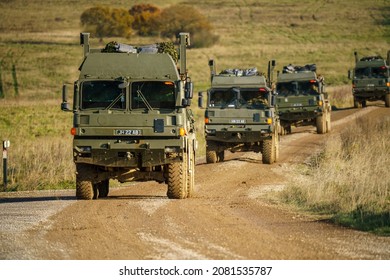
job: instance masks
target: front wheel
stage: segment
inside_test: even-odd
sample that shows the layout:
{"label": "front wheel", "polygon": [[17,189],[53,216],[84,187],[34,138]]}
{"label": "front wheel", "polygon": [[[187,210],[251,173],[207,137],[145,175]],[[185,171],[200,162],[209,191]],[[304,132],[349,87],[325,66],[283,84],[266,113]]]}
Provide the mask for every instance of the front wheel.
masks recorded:
{"label": "front wheel", "polygon": [[386,107],[390,107],[390,93],[389,93],[385,95],[385,105]]}
{"label": "front wheel", "polygon": [[188,166],[187,171],[188,169],[187,178],[188,183],[187,188],[187,197],[189,198],[194,196],[195,190],[195,151],[190,148],[189,152],[187,153],[189,154],[188,159]]}
{"label": "front wheel", "polygon": [[77,164],[76,167],[76,198],[79,199],[87,200],[96,199],[98,195],[98,193],[97,186],[93,184],[91,179],[93,176],[95,171],[93,167],[89,165],[85,164]]}
{"label": "front wheel", "polygon": [[262,154],[262,162],[265,164],[272,164],[275,160],[275,154],[276,156],[274,141],[276,140],[273,138],[269,139],[267,139],[263,141]]}
{"label": "front wheel", "polygon": [[167,165],[167,185],[168,183],[167,197],[170,199],[183,199],[187,197],[187,188],[188,184],[187,179],[187,154],[183,152],[183,159],[178,162],[174,162]]}
{"label": "front wheel", "polygon": [[218,160],[217,151],[217,147],[215,143],[213,142],[207,142],[206,145],[206,163],[216,163]]}
{"label": "front wheel", "polygon": [[318,134],[322,134],[326,133],[326,118],[323,114],[322,116],[318,116],[316,119],[316,126],[317,132]]}

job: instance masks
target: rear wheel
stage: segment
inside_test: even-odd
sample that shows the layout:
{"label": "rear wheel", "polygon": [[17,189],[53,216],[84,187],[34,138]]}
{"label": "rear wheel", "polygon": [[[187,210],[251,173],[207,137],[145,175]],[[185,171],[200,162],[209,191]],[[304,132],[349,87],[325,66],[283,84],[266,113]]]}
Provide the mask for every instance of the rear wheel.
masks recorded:
{"label": "rear wheel", "polygon": [[168,184],[167,197],[170,199],[183,199],[187,197],[187,188],[188,184],[187,179],[187,154],[183,152],[183,157],[182,161],[171,163],[167,165],[167,177],[168,175],[167,184]]}
{"label": "rear wheel", "polygon": [[224,160],[225,151],[223,150],[219,152],[218,153],[218,162],[223,162]]}
{"label": "rear wheel", "polygon": [[96,185],[98,192],[98,197],[107,197],[109,192],[109,179],[102,181],[96,184]]}
{"label": "rear wheel", "polygon": [[89,165],[85,164],[77,164],[76,167],[76,198],[79,199],[87,200],[96,199],[98,195],[98,191],[96,185],[93,184],[91,179],[92,179],[95,171],[93,167]]}

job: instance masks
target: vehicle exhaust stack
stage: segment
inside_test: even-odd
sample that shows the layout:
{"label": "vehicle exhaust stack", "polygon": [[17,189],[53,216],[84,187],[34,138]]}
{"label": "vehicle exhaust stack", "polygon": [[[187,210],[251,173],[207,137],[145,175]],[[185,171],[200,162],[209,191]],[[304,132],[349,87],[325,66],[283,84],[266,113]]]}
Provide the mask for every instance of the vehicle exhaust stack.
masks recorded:
{"label": "vehicle exhaust stack", "polygon": [[355,62],[356,64],[359,60],[358,54],[355,50],[354,54],[355,58]]}
{"label": "vehicle exhaust stack", "polygon": [[179,44],[180,42],[179,56],[180,62],[179,60],[180,73],[181,77],[185,79],[187,73],[186,64],[186,47],[189,46],[190,46],[190,34],[188,33],[182,32],[180,33],[179,34]]}
{"label": "vehicle exhaust stack", "polygon": [[90,33],[80,33],[80,45],[83,45],[84,49],[84,57],[85,57],[89,54],[90,48],[89,43],[89,39]]}
{"label": "vehicle exhaust stack", "polygon": [[212,78],[216,73],[216,68],[215,61],[212,59],[210,59],[208,64],[209,64],[211,78],[212,80]]}
{"label": "vehicle exhaust stack", "polygon": [[387,55],[387,65],[390,66],[390,50],[388,50]]}

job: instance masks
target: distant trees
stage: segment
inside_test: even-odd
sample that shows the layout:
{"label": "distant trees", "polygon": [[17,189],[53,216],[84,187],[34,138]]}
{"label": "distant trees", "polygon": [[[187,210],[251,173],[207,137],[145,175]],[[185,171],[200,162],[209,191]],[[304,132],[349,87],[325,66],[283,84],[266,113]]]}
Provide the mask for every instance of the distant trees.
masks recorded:
{"label": "distant trees", "polygon": [[126,9],[112,9],[108,7],[97,6],[86,10],[81,15],[80,19],[81,23],[85,30],[95,34],[99,38],[116,36],[123,37],[129,37],[133,33],[132,24],[134,20]]}
{"label": "distant trees", "polygon": [[149,4],[138,4],[131,7],[129,10],[99,6],[90,8],[83,12],[80,19],[82,25],[85,31],[95,34],[98,38],[109,37],[129,37],[135,33],[141,36],[159,36],[172,39],[180,32],[189,32],[191,35],[191,42],[193,47],[207,47],[213,45],[219,38],[212,33],[212,27],[210,21],[197,10],[190,6],[181,4],[172,6],[162,10],[156,6]]}
{"label": "distant trees", "polygon": [[133,29],[137,30],[139,35],[144,36],[155,35],[159,35],[159,26],[160,24],[158,18],[162,11],[157,7],[150,4],[138,4],[140,5],[135,5],[129,10],[129,14],[134,17],[134,21],[132,25]]}

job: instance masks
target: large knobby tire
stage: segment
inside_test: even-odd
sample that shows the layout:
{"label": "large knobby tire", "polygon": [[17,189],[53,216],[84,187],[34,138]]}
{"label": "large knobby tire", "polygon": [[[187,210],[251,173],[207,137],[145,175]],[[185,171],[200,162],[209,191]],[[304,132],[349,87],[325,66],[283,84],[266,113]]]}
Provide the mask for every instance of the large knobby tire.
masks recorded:
{"label": "large knobby tire", "polygon": [[183,157],[182,161],[172,163],[168,164],[167,169],[167,177],[168,175],[167,184],[168,184],[167,197],[170,199],[183,199],[187,197],[187,189],[188,185],[187,176],[187,154],[183,152]]}
{"label": "large knobby tire", "polygon": [[96,185],[98,192],[98,197],[107,197],[109,192],[109,179],[102,181],[96,184]]}
{"label": "large knobby tire", "polygon": [[322,134],[326,133],[326,117],[324,113],[322,116],[318,116],[316,119],[316,129],[318,134]]}
{"label": "large knobby tire", "polygon": [[218,151],[217,159],[218,157],[218,162],[223,162],[225,157],[225,151],[223,150],[219,152]]}
{"label": "large knobby tire", "polygon": [[359,101],[355,98],[354,99],[354,108],[359,108],[360,106],[360,105]]}
{"label": "large knobby tire", "polygon": [[93,185],[91,178],[92,178],[94,174],[94,170],[93,167],[86,164],[77,164],[76,167],[77,172],[76,173],[76,198],[79,199],[87,200],[96,199],[98,194],[98,191],[96,185]]}
{"label": "large knobby tire", "polygon": [[263,140],[262,153],[262,162],[265,164],[271,164],[274,162],[275,150],[274,138],[270,139]]}
{"label": "large knobby tire", "polygon": [[326,131],[328,134],[331,130],[331,113],[329,112],[327,113],[326,124]]}
{"label": "large knobby tire", "polygon": [[274,162],[277,162],[279,159],[279,137],[277,133],[275,133],[274,150]]}
{"label": "large knobby tire", "polygon": [[217,153],[216,149],[217,150],[216,144],[213,142],[207,142],[206,145],[206,163],[216,163],[218,160]]}
{"label": "large knobby tire", "polygon": [[389,93],[385,95],[385,105],[386,107],[390,107],[390,93]]}
{"label": "large knobby tire", "polygon": [[189,198],[194,196],[195,190],[195,152],[192,148],[192,146],[191,146],[188,153],[189,153],[188,160],[188,166],[187,171],[188,169],[187,178],[187,197]]}

